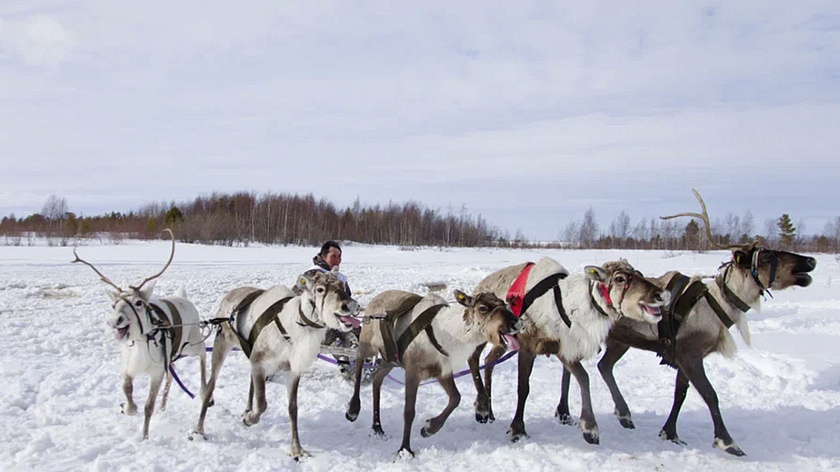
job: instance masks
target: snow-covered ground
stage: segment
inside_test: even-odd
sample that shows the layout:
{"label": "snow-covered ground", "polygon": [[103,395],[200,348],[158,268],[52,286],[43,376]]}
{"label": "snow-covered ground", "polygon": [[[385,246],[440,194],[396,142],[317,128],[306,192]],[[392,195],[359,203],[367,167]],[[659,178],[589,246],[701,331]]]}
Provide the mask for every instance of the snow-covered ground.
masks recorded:
{"label": "snow-covered ground", "polygon": [[[362,389],[362,412],[355,424],[343,417],[352,388],[330,363],[318,361],[302,380],[299,407],[301,443],[313,456],[297,464],[287,456],[290,446],[284,382],[268,383],[269,408],[258,425],[248,428],[240,420],[247,394],[248,364],[241,352],[228,356],[206,423],[207,441],[187,441],[199,413],[200,404],[173,385],[168,409],[153,416],[148,441],[140,441],[142,415],[127,417],[120,413],[121,393],[117,345],[104,320],[110,309],[104,285],[88,267],[71,263],[71,247],[1,247],[0,257],[0,470],[342,470],[529,470],[608,470],[612,471],[691,470],[828,470],[840,467],[840,263],[834,255],[819,255],[812,286],[775,292],[751,318],[752,348],[741,342],[739,354],[733,361],[714,355],[706,359],[708,374],[718,393],[725,423],[748,457],[737,459],[712,447],[713,433],[708,409],[694,390],[690,390],[677,430],[687,446],[664,442],[657,435],[670,409],[675,371],[660,365],[653,354],[632,350],[618,365],[615,373],[632,409],[637,430],[625,430],[616,422],[610,397],[591,360],[585,363],[592,377],[593,402],[600,426],[601,445],[585,444],[577,428],[559,425],[552,415],[559,396],[561,364],[541,356],[536,362],[526,416],[527,439],[513,445],[504,435],[516,405],[515,360],[499,365],[494,376],[495,424],[480,425],[473,418],[474,389],[468,376],[457,380],[463,400],[439,434],[425,439],[418,434],[424,420],[442,410],[446,395],[435,383],[420,388],[412,444],[418,455],[412,460],[396,458],[402,431],[403,388],[391,380],[383,386],[382,420],[387,439],[370,437],[371,409],[370,386]],[[484,276],[501,267],[549,255],[572,270],[624,257],[646,274],[657,275],[674,268],[687,273],[714,274],[727,252],[685,253],[626,251],[593,251],[461,249],[407,249],[346,244],[342,268],[362,306],[380,291],[397,288],[426,293],[425,282],[439,282],[468,291]],[[157,283],[156,294],[170,295],[183,286],[205,319],[211,317],[222,294],[235,286],[289,284],[308,266],[315,249],[296,247],[225,248],[178,244],[173,264]],[[161,268],[168,254],[168,242],[126,242],[117,246],[85,245],[78,252],[120,286],[136,283]],[[198,362],[187,358],[177,363],[180,377],[194,390],[198,385]],[[135,397],[141,405],[149,382],[143,377],[135,385]],[[579,409],[577,389],[572,387],[572,412]]]}

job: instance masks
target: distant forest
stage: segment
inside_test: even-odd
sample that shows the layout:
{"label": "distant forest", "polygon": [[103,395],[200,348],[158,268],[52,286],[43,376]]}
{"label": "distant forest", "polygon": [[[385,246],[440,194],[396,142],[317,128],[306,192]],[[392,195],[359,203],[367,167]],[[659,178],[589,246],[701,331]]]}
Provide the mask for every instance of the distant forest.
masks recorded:
{"label": "distant forest", "polygon": [[[48,198],[40,212],[20,219],[11,214],[0,221],[0,245],[32,245],[35,237],[45,237],[54,245],[68,245],[78,238],[106,238],[110,240],[160,238],[163,228],[172,228],[180,242],[237,246],[246,246],[252,243],[275,245],[303,245],[318,246],[328,239],[385,245],[461,247],[554,247],[592,249],[706,250],[710,247],[702,223],[686,218],[664,221],[657,218],[643,219],[633,224],[628,214],[622,212],[603,230],[597,223],[592,208],[584,213],[582,220],[558,224],[558,242],[528,242],[519,231],[514,237],[489,225],[481,215],[471,216],[463,206],[455,213],[450,209],[443,213],[415,202],[381,205],[362,205],[357,199],[351,207],[339,208],[325,199],[317,199],[311,195],[238,192],[233,194],[214,193],[208,196],[200,196],[189,202],[152,203],[127,213],[114,212],[95,216],[80,216],[70,211],[64,198],[54,195]],[[824,234],[802,237],[787,213],[774,220],[765,221],[761,234],[755,230],[752,215],[747,211],[743,216],[728,214],[721,219],[712,219],[712,236],[718,244],[736,244],[755,240],[774,248],[815,252],[840,252],[840,216],[825,225]]]}

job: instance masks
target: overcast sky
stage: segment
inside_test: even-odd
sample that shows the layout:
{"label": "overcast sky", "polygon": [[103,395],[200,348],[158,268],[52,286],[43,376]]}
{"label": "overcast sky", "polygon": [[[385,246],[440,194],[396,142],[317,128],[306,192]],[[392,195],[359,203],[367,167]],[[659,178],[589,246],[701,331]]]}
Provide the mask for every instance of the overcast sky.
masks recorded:
{"label": "overcast sky", "polygon": [[0,4],[0,216],[36,214],[52,193],[65,198],[71,211],[86,215],[131,210],[152,202],[185,201],[215,191],[310,193],[344,207],[359,198],[363,204],[415,201],[442,211],[480,213],[494,227],[534,239],[553,239],[590,207],[604,230],[622,209],[635,222],[667,213],[700,210],[689,188],[699,189],[713,218],[752,211],[757,231],[786,212],[809,233],[822,232],[825,222],[840,213],[840,1],[673,1],[361,2],[219,1],[3,0]]}

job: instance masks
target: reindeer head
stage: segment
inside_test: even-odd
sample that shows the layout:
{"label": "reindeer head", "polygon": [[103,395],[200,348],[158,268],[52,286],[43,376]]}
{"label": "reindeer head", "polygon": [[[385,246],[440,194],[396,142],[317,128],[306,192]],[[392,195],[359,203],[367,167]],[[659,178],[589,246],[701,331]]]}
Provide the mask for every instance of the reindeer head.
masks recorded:
{"label": "reindeer head", "polygon": [[126,291],[119,291],[105,290],[113,303],[113,312],[106,320],[107,325],[115,330],[114,337],[117,341],[124,342],[141,339],[145,335],[149,333],[155,328],[150,315],[151,310],[149,306],[155,282],[153,281],[141,289],[132,288]]}
{"label": "reindeer head", "polygon": [[633,319],[650,323],[658,323],[661,319],[661,307],[666,305],[670,300],[670,293],[658,287],[640,272],[636,270],[624,259],[608,262],[601,267],[595,266],[586,266],[585,271],[588,278],[593,281],[591,291],[593,298],[602,300],[606,307],[606,312],[610,317],[617,318],[621,316],[626,316]]}
{"label": "reindeer head", "polygon": [[764,248],[755,243],[751,243],[732,249],[732,258],[729,264],[730,270],[741,272],[744,277],[751,276],[760,290],[770,289],[781,290],[793,286],[807,287],[812,282],[812,278],[808,273],[816,268],[816,259],[795,253]]}
{"label": "reindeer head", "polygon": [[337,277],[337,268],[330,272],[317,272],[312,275],[302,274],[296,286],[302,290],[301,295],[304,299],[303,303],[310,303],[314,308],[315,321],[320,322],[330,328],[345,332],[350,331],[354,326],[358,326],[359,322],[355,317],[361,311],[358,302],[346,294],[344,282]]}
{"label": "reindeer head", "polygon": [[511,350],[519,350],[519,344],[515,335],[523,331],[524,323],[510,311],[506,303],[491,292],[480,292],[473,298],[458,290],[455,290],[454,294],[457,302],[466,308],[463,315],[464,322],[469,325],[478,326],[483,332],[487,341],[497,346],[505,347]]}
{"label": "reindeer head", "polygon": [[129,290],[122,289],[105,276],[90,263],[79,258],[75,247],[73,251],[75,258],[72,263],[80,262],[88,266],[99,276],[101,281],[115,288],[117,291],[105,290],[113,303],[114,312],[107,318],[107,324],[115,330],[114,338],[122,342],[131,339],[136,339],[154,329],[150,315],[149,303],[151,299],[156,279],[161,276],[170,265],[174,257],[175,241],[173,232],[168,228],[164,230],[169,233],[171,240],[171,249],[169,258],[163,269],[154,275],[145,279],[137,286],[129,286]]}
{"label": "reindeer head", "polygon": [[[728,271],[733,270],[740,273],[743,278],[752,277],[760,293],[768,289],[783,289],[793,286],[805,287],[811,284],[812,278],[808,273],[816,267],[816,260],[811,257],[784,251],[769,249],[760,246],[755,242],[742,245],[723,245],[716,243],[711,232],[711,225],[705,203],[697,190],[691,189],[701,206],[702,213],[686,212],[668,216],[662,216],[661,219],[669,219],[684,216],[697,218],[703,221],[707,238],[710,244],[716,248],[732,250],[732,258],[730,262],[724,264]],[[726,272],[723,278],[728,278]]]}

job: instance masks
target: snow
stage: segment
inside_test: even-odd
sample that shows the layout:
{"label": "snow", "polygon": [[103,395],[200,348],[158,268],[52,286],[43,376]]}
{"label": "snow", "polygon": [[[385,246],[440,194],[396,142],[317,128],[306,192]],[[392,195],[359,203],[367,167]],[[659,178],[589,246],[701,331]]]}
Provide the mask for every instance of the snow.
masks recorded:
{"label": "snow", "polygon": [[[299,406],[301,443],[313,455],[297,464],[288,457],[290,443],[285,387],[282,381],[268,383],[269,407],[258,426],[244,427],[240,418],[247,398],[248,364],[242,353],[232,353],[225,364],[206,423],[207,440],[188,441],[188,434],[196,422],[201,404],[173,385],[167,410],[152,416],[149,441],[141,441],[142,415],[128,417],[120,414],[121,392],[117,344],[104,321],[111,308],[103,284],[87,266],[69,263],[73,258],[71,247],[38,246],[0,247],[0,406],[0,470],[249,470],[425,470],[596,470],[629,471],[671,470],[796,471],[840,469],[840,282],[840,264],[834,255],[819,255],[812,286],[774,292],[759,314],[751,312],[752,347],[739,340],[739,355],[732,361],[715,354],[706,359],[707,372],[718,393],[725,423],[748,457],[734,458],[712,447],[713,431],[708,409],[691,388],[677,427],[685,447],[657,438],[671,406],[675,371],[660,365],[652,353],[631,350],[618,365],[615,373],[633,412],[637,430],[625,430],[615,421],[611,398],[592,360],[584,362],[592,380],[593,403],[600,427],[601,445],[585,444],[577,427],[561,426],[552,415],[559,396],[561,365],[542,356],[535,364],[526,414],[528,439],[510,444],[505,434],[516,403],[516,360],[499,365],[494,376],[495,424],[480,425],[474,420],[472,402],[476,393],[468,376],[457,380],[463,401],[438,434],[425,439],[418,432],[424,421],[444,408],[446,396],[435,383],[420,388],[412,437],[415,459],[397,458],[402,431],[403,388],[398,382],[385,381],[382,400],[382,425],[388,434],[385,440],[371,436],[371,389],[363,386],[361,417],[353,424],[343,418],[353,388],[331,364],[319,361],[302,379]],[[501,267],[548,255],[572,271],[622,257],[648,275],[658,275],[673,268],[689,274],[712,274],[729,255],[724,252],[593,251],[406,248],[346,244],[342,268],[363,306],[379,291],[396,288],[425,293],[427,282],[445,282],[449,288],[469,291],[484,276]],[[157,295],[171,295],[183,286],[205,320],[211,318],[222,295],[235,286],[289,284],[310,265],[315,248],[258,246],[235,248],[178,244],[173,264],[157,283]],[[115,246],[89,243],[78,248],[79,254],[121,287],[135,283],[158,271],[168,256],[168,242],[127,241]],[[177,363],[180,378],[194,391],[198,386],[198,361],[186,358]],[[135,400],[142,405],[149,381],[143,376],[135,384]],[[573,413],[580,408],[575,384],[571,400]]]}

